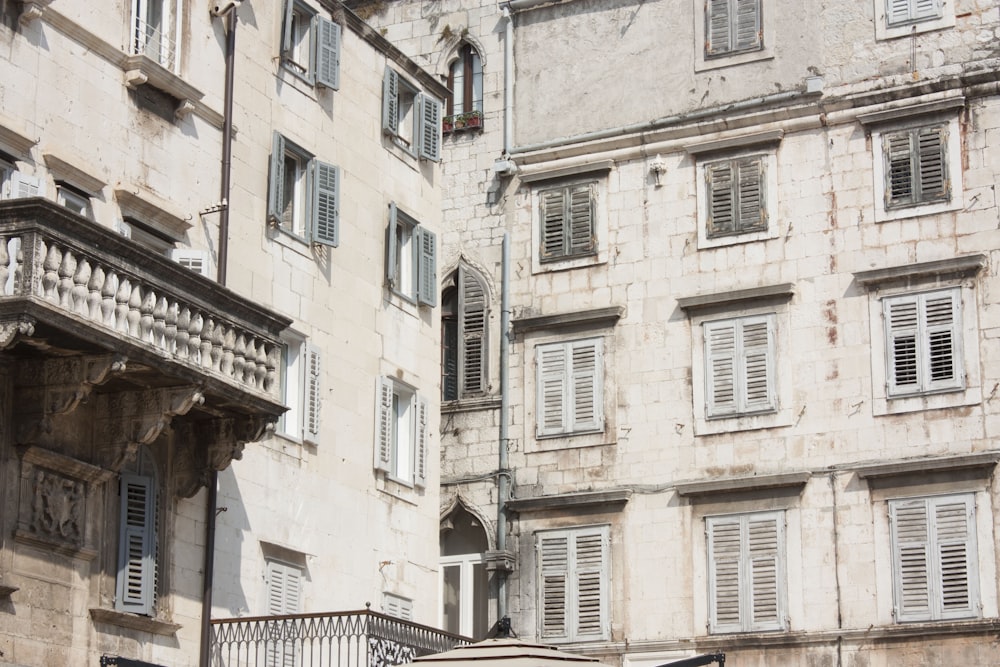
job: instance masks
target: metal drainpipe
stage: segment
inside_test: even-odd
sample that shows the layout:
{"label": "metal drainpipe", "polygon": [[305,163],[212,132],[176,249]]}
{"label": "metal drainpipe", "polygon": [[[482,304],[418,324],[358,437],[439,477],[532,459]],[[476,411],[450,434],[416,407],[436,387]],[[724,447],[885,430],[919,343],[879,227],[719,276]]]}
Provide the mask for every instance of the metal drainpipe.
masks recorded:
{"label": "metal drainpipe", "polygon": [[513,82],[514,78],[513,63],[513,19],[508,6],[503,6],[502,11],[502,17],[506,22],[504,44],[504,124],[503,155],[509,157],[513,143]]}
{"label": "metal drainpipe", "polygon": [[[222,287],[226,284],[229,226],[229,200],[231,177],[232,134],[235,40],[238,19],[234,6],[227,14],[227,32],[225,62],[225,86],[221,178],[221,205],[219,228],[219,248],[217,274],[217,281]],[[203,576],[203,595],[201,624],[200,667],[209,667],[211,656],[211,618],[214,578],[214,559],[217,513],[218,471],[212,470],[209,481],[206,508],[206,531]]]}
{"label": "metal drainpipe", "polygon": [[[500,392],[501,396],[499,438],[497,521],[497,550],[503,553],[506,549],[507,518],[505,506],[510,492],[508,450],[509,379],[508,375],[509,355],[509,333],[510,311],[509,299],[510,265],[510,245],[509,232],[504,232],[502,250],[501,324],[500,349]],[[498,596],[497,601],[498,621],[507,616],[506,584],[507,574],[506,570],[498,569]]]}

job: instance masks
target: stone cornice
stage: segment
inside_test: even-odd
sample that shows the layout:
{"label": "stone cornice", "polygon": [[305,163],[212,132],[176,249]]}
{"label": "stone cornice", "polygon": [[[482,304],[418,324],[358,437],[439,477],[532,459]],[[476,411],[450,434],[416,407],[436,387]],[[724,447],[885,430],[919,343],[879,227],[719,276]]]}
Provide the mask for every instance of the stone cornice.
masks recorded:
{"label": "stone cornice", "polygon": [[885,284],[894,283],[909,283],[944,278],[962,278],[978,274],[987,264],[988,260],[986,254],[976,254],[926,262],[914,263],[893,267],[854,272],[855,280],[862,286],[869,289]]}
{"label": "stone cornice", "polygon": [[687,312],[710,308],[722,308],[733,309],[743,306],[746,302],[759,301],[786,301],[791,299],[794,294],[794,283],[783,283],[775,285],[743,289],[684,297],[678,299],[678,307],[683,311]]}
{"label": "stone cornice", "polygon": [[925,474],[942,473],[963,470],[978,470],[987,477],[1000,460],[1000,451],[956,456],[923,458],[872,464],[850,468],[854,470],[860,479],[881,479],[918,473]]}
{"label": "stone cornice", "polygon": [[543,330],[563,330],[573,328],[596,329],[614,326],[624,314],[624,306],[611,306],[609,307],[592,309],[567,313],[521,317],[512,321],[511,326],[515,334]]}
{"label": "stone cornice", "polygon": [[767,489],[798,487],[803,487],[811,477],[811,473],[804,471],[778,474],[716,479],[704,481],[686,482],[676,483],[675,488],[679,495],[694,498],[725,493],[734,493]]}
{"label": "stone cornice", "polygon": [[505,506],[514,511],[521,513],[566,509],[576,509],[587,507],[605,508],[609,511],[619,511],[629,500],[631,496],[631,491],[625,490],[611,490],[561,494],[513,499],[506,501]]}

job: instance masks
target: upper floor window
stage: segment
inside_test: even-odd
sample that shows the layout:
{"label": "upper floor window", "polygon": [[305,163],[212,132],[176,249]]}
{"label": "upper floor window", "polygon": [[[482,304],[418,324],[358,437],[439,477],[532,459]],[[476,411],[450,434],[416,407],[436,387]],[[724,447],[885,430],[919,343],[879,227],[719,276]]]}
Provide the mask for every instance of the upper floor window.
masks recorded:
{"label": "upper floor window", "polygon": [[18,170],[13,160],[6,160],[0,156],[0,199],[12,199],[41,196],[45,196],[45,182],[41,179]]}
{"label": "upper floor window", "polygon": [[380,377],[378,386],[376,421],[375,467],[394,480],[409,485],[424,486],[426,482],[428,403],[411,388],[388,377]]}
{"label": "upper floor window", "polygon": [[767,210],[765,204],[765,157],[760,155],[714,161],[705,165],[704,171],[707,191],[706,236],[712,238],[745,234],[751,232],[766,231],[768,224]]}
{"label": "upper floor window", "polygon": [[609,616],[610,590],[610,548],[609,527],[605,525],[538,532],[536,536],[536,558],[538,574],[538,592],[537,613],[539,620],[539,636],[543,641],[568,642],[609,639],[610,622]]}
{"label": "upper floor window", "polygon": [[457,59],[453,61],[449,69],[448,86],[452,93],[448,103],[444,124],[445,130],[460,130],[466,128],[482,127],[483,99],[483,75],[481,58],[471,44],[464,43],[459,50]]}
{"label": "upper floor window", "polygon": [[775,346],[774,314],[705,322],[703,326],[705,350],[707,389],[706,404],[708,417],[726,417],[776,410],[774,371]]}
{"label": "upper floor window", "polygon": [[961,293],[957,287],[947,290],[916,294],[906,294],[883,298],[884,318],[886,325],[886,355],[888,362],[888,392],[890,396],[930,392],[942,389],[962,389],[965,377],[962,360]]}
{"label": "upper floor window", "polygon": [[462,263],[451,276],[442,294],[442,397],[446,402],[483,394],[487,389],[487,331],[488,313],[487,292],[484,281],[474,272]]}
{"label": "upper floor window", "polygon": [[876,39],[888,39],[908,36],[919,33],[951,27],[955,26],[955,2],[944,0],[874,0]]}
{"label": "upper floor window", "polygon": [[761,50],[763,43],[761,13],[761,0],[706,0],[705,5],[705,57],[714,57],[751,51]]}
{"label": "upper floor window", "polygon": [[278,429],[281,434],[293,439],[317,443],[319,435],[320,407],[320,379],[321,359],[319,349],[302,338],[291,333],[286,333],[283,342],[283,358],[281,382],[282,400],[288,409],[279,420]]}
{"label": "upper floor window", "polygon": [[604,428],[603,395],[604,366],[603,353],[603,339],[596,338],[568,342],[537,345],[536,352],[537,437],[600,431]]}
{"label": "upper floor window", "polygon": [[156,465],[146,447],[141,447],[134,463],[129,470],[123,471],[120,477],[119,528],[119,551],[116,584],[115,607],[120,611],[154,617],[157,600],[159,567],[158,516],[157,505],[159,501],[160,488]]}
{"label": "upper floor window", "polygon": [[595,224],[595,184],[591,183],[565,185],[541,190],[539,194],[540,246],[540,262],[551,262],[581,256],[593,255],[597,250],[597,242]]}
{"label": "upper floor window", "polygon": [[436,161],[440,160],[440,144],[442,115],[440,101],[420,91],[391,68],[386,68],[383,83],[382,129],[384,133],[392,137],[393,141],[408,152],[421,158]]}
{"label": "upper floor window", "polygon": [[282,34],[282,45],[281,60],[284,67],[311,83],[334,89],[339,89],[339,74],[341,31],[340,25],[320,15],[310,6],[299,0],[286,0]]}
{"label": "upper floor window", "polygon": [[340,168],[319,160],[275,131],[270,162],[268,201],[268,221],[274,226],[307,242],[337,247],[339,241],[339,194]]}
{"label": "upper floor window", "polygon": [[175,71],[176,61],[178,27],[180,20],[179,0],[132,0],[132,20],[131,53],[138,55],[144,55],[168,70]]}
{"label": "upper floor window", "polygon": [[433,306],[437,305],[436,257],[437,253],[436,234],[419,225],[418,221],[398,208],[395,203],[391,203],[387,236],[387,280],[392,291],[418,304]]}
{"label": "upper floor window", "polygon": [[57,182],[57,199],[59,203],[68,209],[77,214],[84,217],[91,218],[93,214],[91,208],[90,195],[79,189],[67,183],[61,182]]}
{"label": "upper floor window", "polygon": [[886,18],[888,26],[893,27],[939,18],[942,16],[942,5],[941,0],[886,0]]}

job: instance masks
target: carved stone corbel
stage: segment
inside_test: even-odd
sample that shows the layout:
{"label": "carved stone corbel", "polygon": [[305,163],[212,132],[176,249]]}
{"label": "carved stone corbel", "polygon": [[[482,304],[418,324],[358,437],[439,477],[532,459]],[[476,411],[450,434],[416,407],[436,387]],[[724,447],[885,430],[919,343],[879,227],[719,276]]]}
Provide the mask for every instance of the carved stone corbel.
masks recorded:
{"label": "carved stone corbel", "polygon": [[33,335],[36,322],[34,318],[22,315],[16,317],[0,319],[0,350],[10,347],[18,336],[27,337]]}
{"label": "carved stone corbel", "polygon": [[22,11],[18,21],[22,25],[26,25],[35,20],[41,18],[45,10],[52,0],[22,0]]}
{"label": "carved stone corbel", "polygon": [[183,422],[177,426],[176,458],[174,462],[177,496],[187,498],[193,496],[200,488],[210,483],[212,472],[224,470],[235,460],[241,459],[245,444],[262,439],[273,429],[275,417],[247,416]]}
{"label": "carved stone corbel", "polygon": [[204,401],[201,386],[184,386],[122,393],[109,396],[99,425],[103,433],[99,436],[107,445],[101,453],[102,464],[106,467],[117,472],[121,470],[122,466],[133,458],[140,445],[152,443],[172,421],[174,417],[185,414],[195,405]]}

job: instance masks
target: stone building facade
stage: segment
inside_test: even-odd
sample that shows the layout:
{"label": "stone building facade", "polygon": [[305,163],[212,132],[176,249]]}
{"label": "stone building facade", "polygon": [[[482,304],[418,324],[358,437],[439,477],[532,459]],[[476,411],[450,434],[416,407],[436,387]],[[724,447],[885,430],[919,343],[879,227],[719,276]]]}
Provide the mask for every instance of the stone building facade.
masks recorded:
{"label": "stone building facade", "polygon": [[[476,633],[506,612],[519,636],[639,667],[720,650],[733,665],[852,665],[992,663],[998,650],[997,427],[997,220],[1000,12],[993,2],[723,0],[633,3],[518,0],[499,4],[447,0],[439,3],[351,3],[393,42],[456,89],[443,141],[442,326],[442,624]],[[509,281],[504,285],[503,236],[510,244]],[[503,327],[503,291],[509,291],[510,328]]]}
{"label": "stone building facade", "polygon": [[[432,625],[437,616],[438,416],[437,235],[440,229],[440,117],[446,88],[353,14],[334,2],[276,2],[4,0],[0,5],[0,177],[0,663],[19,665],[96,665],[113,658],[171,666],[198,665],[209,635],[207,619],[370,608]],[[232,40],[232,116],[227,118],[227,46]],[[207,555],[214,556],[213,578],[206,580]]]}

